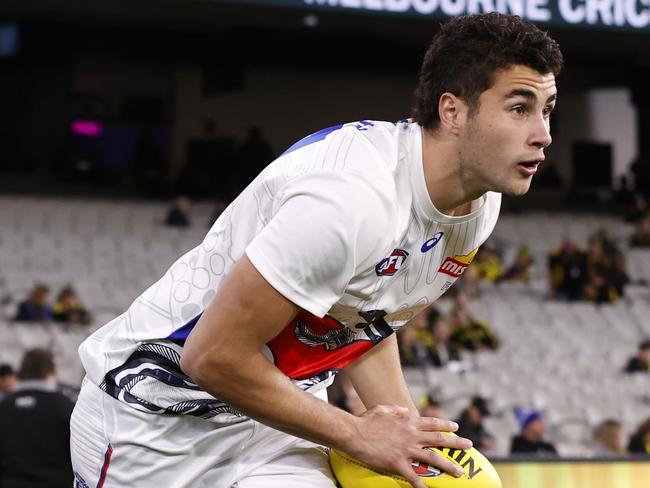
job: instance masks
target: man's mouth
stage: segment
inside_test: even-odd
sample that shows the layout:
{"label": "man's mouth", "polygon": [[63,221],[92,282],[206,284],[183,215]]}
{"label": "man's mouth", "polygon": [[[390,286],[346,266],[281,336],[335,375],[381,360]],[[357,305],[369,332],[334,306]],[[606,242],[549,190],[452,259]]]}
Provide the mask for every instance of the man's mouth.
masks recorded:
{"label": "man's mouth", "polygon": [[535,160],[527,161],[518,163],[517,167],[520,173],[525,176],[531,176],[535,174],[539,165],[543,161],[540,159]]}

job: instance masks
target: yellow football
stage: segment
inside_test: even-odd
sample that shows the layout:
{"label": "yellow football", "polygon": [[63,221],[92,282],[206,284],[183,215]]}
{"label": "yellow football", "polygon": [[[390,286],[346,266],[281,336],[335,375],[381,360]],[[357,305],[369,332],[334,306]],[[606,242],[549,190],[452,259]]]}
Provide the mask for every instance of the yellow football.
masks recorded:
{"label": "yellow football", "polygon": [[[463,468],[464,473],[459,479],[424,463],[414,463],[413,468],[427,487],[438,488],[502,488],[501,481],[496,471],[489,461],[475,448],[463,450],[444,448],[431,448],[436,452],[451,460]],[[342,488],[412,488],[411,484],[401,476],[380,471],[363,463],[340,451],[330,450],[330,463],[336,477]]]}

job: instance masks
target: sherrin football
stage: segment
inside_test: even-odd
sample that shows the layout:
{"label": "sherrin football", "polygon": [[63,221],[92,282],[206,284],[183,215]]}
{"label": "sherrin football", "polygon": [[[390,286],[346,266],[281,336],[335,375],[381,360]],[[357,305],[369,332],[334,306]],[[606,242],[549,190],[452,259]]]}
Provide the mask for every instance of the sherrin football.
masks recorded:
{"label": "sherrin football", "polygon": [[[463,468],[464,473],[459,479],[423,463],[414,463],[413,468],[427,487],[438,488],[502,488],[501,481],[496,471],[489,461],[475,448],[463,450],[444,448],[430,448]],[[399,475],[382,472],[359,461],[340,451],[330,450],[330,462],[334,473],[342,488],[412,488],[412,486],[406,479]]]}

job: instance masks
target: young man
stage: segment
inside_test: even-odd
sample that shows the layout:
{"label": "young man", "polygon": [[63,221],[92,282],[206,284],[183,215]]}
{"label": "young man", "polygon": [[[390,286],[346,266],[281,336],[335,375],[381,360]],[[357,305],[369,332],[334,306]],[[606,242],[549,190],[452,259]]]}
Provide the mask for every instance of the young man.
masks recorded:
{"label": "young man", "polygon": [[[402,474],[416,487],[424,487],[411,468],[411,462],[425,462],[459,475],[455,466],[423,446],[469,447],[469,441],[439,433],[457,429],[452,422],[418,416],[400,369],[394,332],[447,290],[468,266],[480,245],[489,237],[497,219],[501,193],[524,195],[551,139],[548,120],[556,98],[555,79],[563,61],[557,44],[540,30],[516,17],[489,14],[454,19],[444,25],[426,54],[416,95],[414,119],[394,123],[362,121],[324,129],[298,142],[265,169],[217,220],[202,243],[177,261],[159,281],[141,295],[125,313],[91,336],[79,349],[87,374],[72,421],[72,451],[78,486],[134,487],[335,487],[325,454],[317,446],[338,448],[374,466]],[[337,371],[345,367],[367,411],[356,417],[324,402],[325,389]]]}

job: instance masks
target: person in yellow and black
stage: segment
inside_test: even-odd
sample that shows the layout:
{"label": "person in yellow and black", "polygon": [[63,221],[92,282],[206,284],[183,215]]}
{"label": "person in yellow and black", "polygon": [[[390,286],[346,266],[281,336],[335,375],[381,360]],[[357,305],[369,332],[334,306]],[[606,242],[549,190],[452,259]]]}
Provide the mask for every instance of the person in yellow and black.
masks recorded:
{"label": "person in yellow and black", "polygon": [[624,286],[628,279],[624,269],[624,260],[622,255],[619,251],[610,252],[606,252],[604,244],[600,239],[592,239],[587,256],[586,261],[587,281],[585,287],[585,296],[591,301],[598,303],[612,303],[618,300],[622,294]]}
{"label": "person in yellow and black", "polygon": [[533,261],[530,251],[526,245],[521,245],[518,250],[515,260],[509,268],[504,273],[501,278],[502,280],[513,281],[519,281],[524,283],[528,283],[530,279],[532,269]]}
{"label": "person in yellow and black", "polygon": [[570,301],[581,300],[584,298],[584,291],[587,280],[587,260],[586,255],[573,240],[567,239],[550,254],[548,263],[550,286],[550,294],[551,298]]}
{"label": "person in yellow and black", "polygon": [[90,314],[83,305],[72,287],[66,286],[61,291],[53,308],[53,316],[55,321],[59,322],[63,322],[76,324],[87,325],[91,322],[91,318]]}
{"label": "person in yellow and black", "polygon": [[504,272],[502,263],[500,258],[494,248],[484,246],[479,249],[476,257],[472,264],[472,268],[480,280],[490,282],[494,282],[500,279]]}
{"label": "person in yellow and black", "polygon": [[448,317],[451,327],[450,346],[457,350],[480,351],[497,349],[499,344],[497,337],[490,328],[488,323],[472,316],[468,308],[466,298],[463,294],[459,294],[456,301],[456,305]]}
{"label": "person in yellow and black", "polygon": [[436,308],[431,307],[426,309],[414,317],[410,323],[411,327],[407,327],[400,331],[399,336],[399,342],[400,358],[403,365],[410,366],[418,366],[431,364],[431,349],[434,345],[434,341],[431,329],[431,325],[438,319],[440,315]]}

